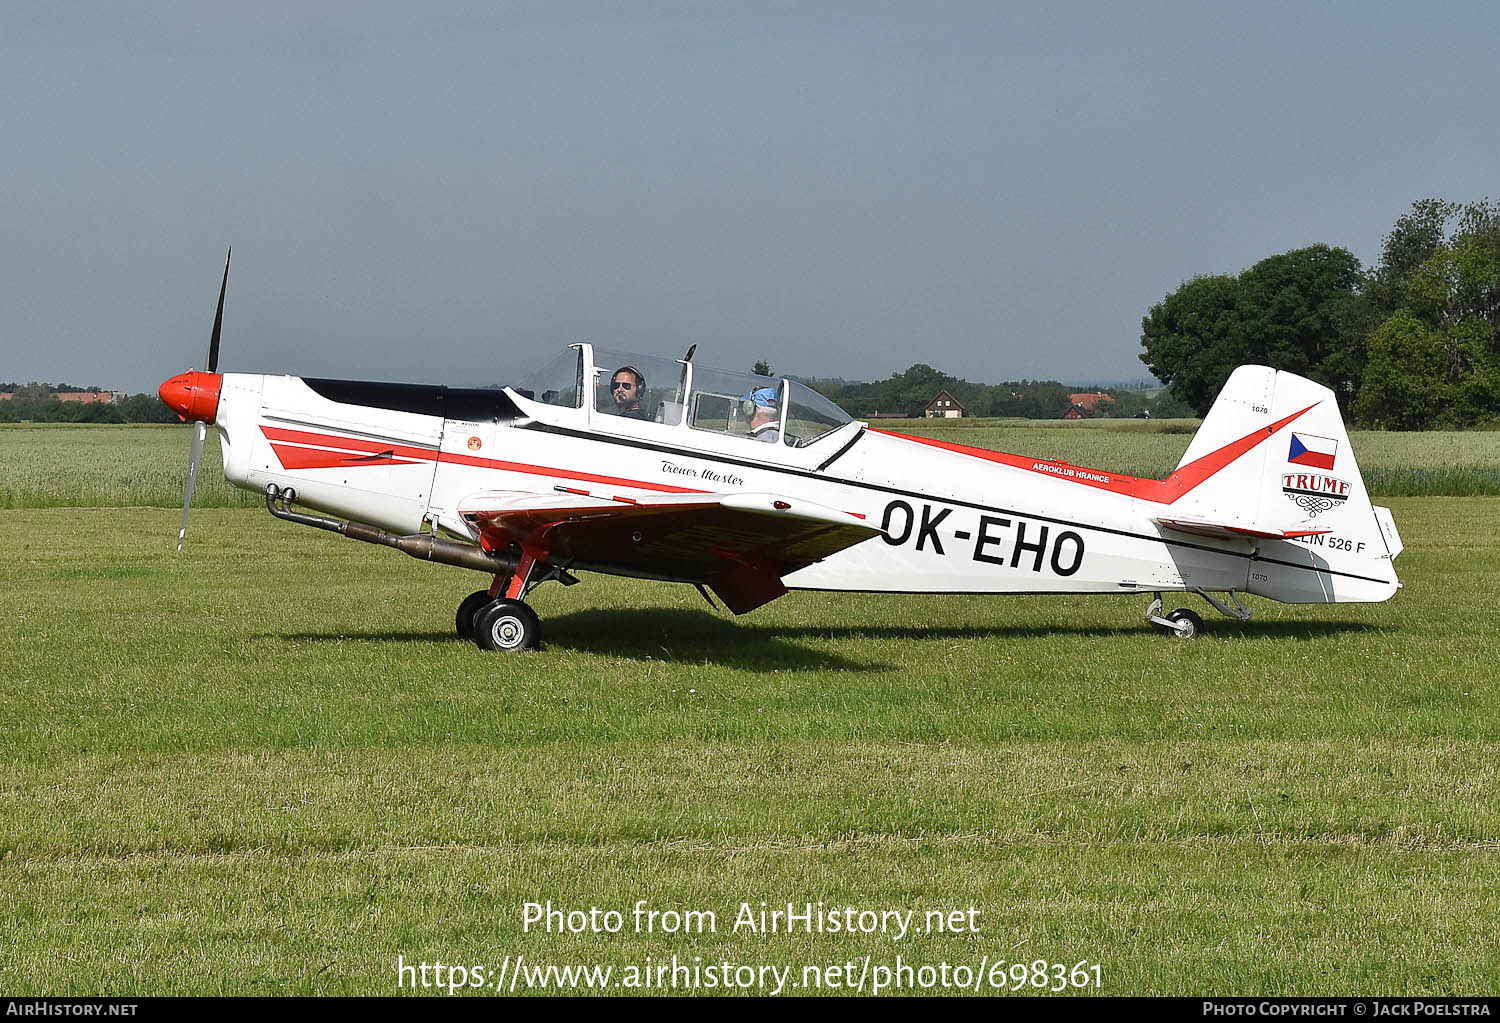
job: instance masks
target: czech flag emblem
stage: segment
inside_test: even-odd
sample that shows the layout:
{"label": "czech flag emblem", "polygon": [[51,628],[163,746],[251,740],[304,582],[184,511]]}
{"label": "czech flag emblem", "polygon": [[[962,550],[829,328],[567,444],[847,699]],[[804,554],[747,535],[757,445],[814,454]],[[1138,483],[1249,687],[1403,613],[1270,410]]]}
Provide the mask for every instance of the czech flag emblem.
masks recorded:
{"label": "czech flag emblem", "polygon": [[1333,470],[1338,440],[1307,434],[1292,433],[1291,438],[1288,459],[1290,463],[1327,470]]}

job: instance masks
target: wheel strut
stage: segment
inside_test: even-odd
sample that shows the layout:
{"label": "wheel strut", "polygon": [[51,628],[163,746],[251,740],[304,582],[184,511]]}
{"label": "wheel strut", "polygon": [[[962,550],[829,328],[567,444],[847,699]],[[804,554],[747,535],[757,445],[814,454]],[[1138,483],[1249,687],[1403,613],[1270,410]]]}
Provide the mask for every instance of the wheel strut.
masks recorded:
{"label": "wheel strut", "polygon": [[1190,640],[1205,631],[1203,621],[1195,612],[1185,608],[1178,608],[1166,615],[1162,614],[1163,605],[1161,593],[1153,593],[1153,599],[1144,618],[1164,634]]}
{"label": "wheel strut", "polygon": [[540,624],[538,616],[522,599],[534,586],[550,576],[540,575],[537,570],[544,562],[538,552],[523,545],[523,551],[514,571],[508,575],[496,573],[488,589],[471,594],[460,606],[457,617],[457,626],[460,636],[472,639],[481,650],[516,651],[536,648],[540,639]]}

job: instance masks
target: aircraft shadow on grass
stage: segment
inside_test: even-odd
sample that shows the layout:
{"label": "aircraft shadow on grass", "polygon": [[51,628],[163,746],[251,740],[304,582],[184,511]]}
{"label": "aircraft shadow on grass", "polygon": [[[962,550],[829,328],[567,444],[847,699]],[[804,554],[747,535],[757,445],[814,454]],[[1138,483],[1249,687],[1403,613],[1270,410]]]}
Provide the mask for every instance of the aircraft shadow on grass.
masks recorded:
{"label": "aircraft shadow on grass", "polygon": [[[704,611],[676,609],[598,609],[562,614],[547,620],[541,648],[601,654],[630,659],[703,663],[757,671],[828,670],[857,672],[886,670],[889,666],[875,661],[857,660],[834,652],[798,644],[795,639],[828,637],[828,630],[745,626]],[[316,643],[464,643],[451,630],[395,633],[368,631],[364,632],[268,633],[253,638]]]}
{"label": "aircraft shadow on grass", "polygon": [[1246,622],[1224,620],[1213,622],[1210,627],[1209,638],[1228,638],[1290,640],[1314,640],[1333,637],[1344,634],[1375,633],[1381,632],[1383,627],[1367,623],[1342,621],[1273,621],[1253,620]]}
{"label": "aircraft shadow on grass", "polygon": [[[940,639],[1003,641],[1035,639],[1104,639],[1133,636],[1163,642],[1147,625],[1128,618],[1117,626],[1065,622],[994,625],[873,624],[869,625],[763,625],[736,621],[704,611],[681,609],[590,609],[561,614],[547,620],[544,647],[638,659],[702,662],[744,669],[880,671],[892,666],[873,660],[855,659],[835,652],[801,645],[798,641],[864,639],[914,641]],[[1208,637],[1194,642],[1213,642],[1213,638],[1310,640],[1377,629],[1364,623],[1317,621],[1237,622],[1216,620]],[[451,631],[401,632],[332,632],[260,635],[255,638],[310,642],[400,643],[405,642],[461,642]]]}

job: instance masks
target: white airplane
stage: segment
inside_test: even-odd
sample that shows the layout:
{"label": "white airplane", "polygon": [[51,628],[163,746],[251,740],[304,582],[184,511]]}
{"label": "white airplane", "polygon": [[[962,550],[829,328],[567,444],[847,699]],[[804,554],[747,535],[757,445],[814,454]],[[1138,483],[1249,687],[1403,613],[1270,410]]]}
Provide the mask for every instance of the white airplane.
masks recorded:
{"label": "white airplane", "polygon": [[872,429],[798,381],[704,368],[693,361],[615,353],[580,342],[517,387],[482,389],[216,372],[224,296],[222,286],[206,369],[178,374],[160,387],[161,398],[195,427],[179,550],[207,424],[220,433],[225,477],[235,486],[262,492],[273,515],[489,575],[491,582],[458,605],[456,631],[486,650],[521,650],[539,643],[539,620],[523,599],[544,580],[573,584],[581,570],[691,583],[742,615],[794,589],[904,593],[1153,593],[1145,618],[1164,633],[1189,639],[1203,630],[1200,616],[1184,607],[1163,614],[1162,592],[1194,592],[1227,616],[1248,620],[1242,592],[1290,603],[1385,601],[1400,587],[1392,563],[1403,547],[1389,510],[1371,506],[1332,391],[1303,377],[1255,365],[1235,369],[1173,474],[1154,480]]}

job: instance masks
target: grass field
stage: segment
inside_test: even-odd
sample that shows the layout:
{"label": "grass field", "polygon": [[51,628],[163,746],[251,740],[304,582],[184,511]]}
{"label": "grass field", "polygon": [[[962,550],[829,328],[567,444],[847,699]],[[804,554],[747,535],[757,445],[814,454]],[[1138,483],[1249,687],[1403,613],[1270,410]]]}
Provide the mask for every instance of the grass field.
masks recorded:
{"label": "grass field", "polygon": [[[1251,625],[1210,619],[1210,635],[1188,644],[1151,633],[1139,598],[971,598],[793,594],[739,620],[714,616],[691,589],[589,576],[581,586],[537,590],[546,647],[530,655],[484,655],[451,637],[453,608],[474,577],[234,508],[196,510],[185,554],[174,555],[175,508],[0,510],[5,601],[0,610],[0,989],[23,993],[397,993],[396,958],[497,967],[508,954],[531,963],[629,965],[678,957],[794,967],[848,960],[925,965],[1027,961],[1099,963],[1105,993],[1494,993],[1500,983],[1500,688],[1496,682],[1500,501],[1469,498],[1395,498],[1406,590],[1387,604],[1294,608],[1257,600]],[[767,901],[918,910],[977,907],[979,933],[910,936],[728,933],[737,905]],[[659,909],[716,911],[717,933],[683,936],[522,933],[524,902],[628,911],[640,898]]]}
{"label": "grass field", "polygon": [[[189,442],[188,429],[182,426],[25,425],[0,425],[0,508],[89,506],[116,507],[181,505]],[[1175,468],[1189,442],[1197,421],[1094,420],[1075,422],[1007,420],[888,420],[875,424],[880,428],[1039,457],[1146,478],[1163,479]],[[1369,490],[1376,496],[1500,496],[1500,432],[1402,433],[1358,432],[1350,436]],[[216,432],[209,430],[194,507],[249,507],[262,503],[259,497],[230,487],[222,478],[220,449]]]}

